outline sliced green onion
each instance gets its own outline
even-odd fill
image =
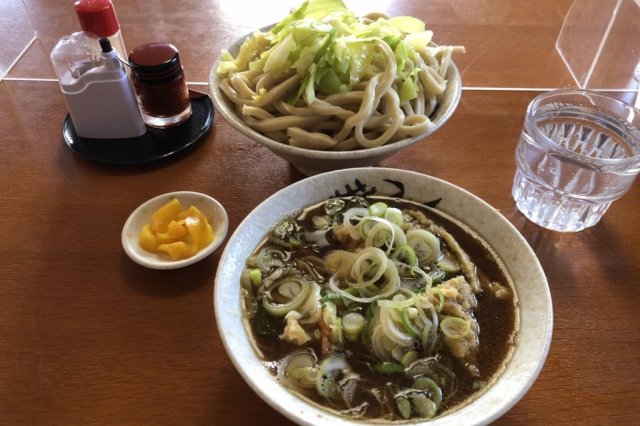
[[[393,226],[394,225],[389,222],[382,219],[370,229],[365,241],[365,247],[379,247],[387,246],[389,252],[393,244],[395,237],[395,230]]]
[[[411,404],[407,398],[403,397],[399,397],[395,399],[396,405],[401,415],[404,419],[408,419],[411,417],[412,409]]]
[[[296,383],[301,387],[307,389],[313,389],[315,386],[317,375],[317,368],[312,366],[304,367],[293,369],[288,373],[289,378]]]
[[[445,298],[444,294],[439,288],[435,287],[434,289],[433,287],[433,294],[437,296],[439,300],[438,306],[436,308],[438,312],[441,312],[444,306],[446,298]]]
[[[417,352],[412,350],[405,353],[400,360],[402,364],[406,367],[407,367],[415,362],[418,358],[418,354]]]
[[[368,210],[365,208],[356,207],[348,210],[343,214],[343,225],[349,232],[352,238],[356,239],[360,239],[360,234],[358,228],[356,228],[356,225],[361,222],[362,219],[368,216]]]
[[[317,358],[314,352],[309,350],[303,350],[293,354],[287,359],[284,371],[285,376],[296,385],[306,389],[310,389],[315,388],[317,371]]]
[[[375,318],[374,316],[371,316],[367,321],[364,327],[364,329],[362,335],[362,339],[364,344],[369,345],[372,343],[373,329]]]
[[[388,207],[386,203],[382,202],[377,202],[369,206],[369,214],[373,216],[380,217],[384,217],[385,213],[386,212]]]
[[[409,315],[409,308],[405,308],[402,313],[402,324],[407,332],[412,336],[415,337],[419,337],[420,335],[420,331],[414,324],[412,320]]]
[[[337,315],[337,308],[335,304],[331,301],[327,301],[323,303],[323,309],[322,316],[323,320],[328,327],[335,322]]]
[[[440,256],[440,243],[437,237],[430,232],[423,229],[415,229],[410,231],[406,234],[407,244],[412,247],[421,265],[428,265],[436,261]]]
[[[276,288],[284,284],[287,288],[291,288],[290,284],[299,285],[299,290],[295,296],[288,302],[280,304],[269,300],[265,296],[263,299],[263,305],[266,311],[270,314],[277,317],[284,317],[288,312],[299,309],[304,304],[311,293],[312,289],[310,283],[301,277],[293,276],[288,276],[275,283]]]
[[[337,309],[335,303],[328,301],[323,304],[322,317],[324,322],[330,330],[330,339],[332,343],[339,345],[343,345],[343,333],[342,320],[337,315]]]
[[[374,353],[380,360],[384,360],[389,359],[389,353],[393,348],[393,346],[388,345],[389,341],[388,341],[382,328],[379,323],[372,327],[371,340],[371,347]]]
[[[277,293],[286,298],[287,299],[293,299],[301,290],[302,285],[298,281],[290,280],[283,280],[283,282],[276,287]]]
[[[402,323],[402,317],[401,312],[396,309],[392,308],[387,308],[390,317],[395,324],[401,325]]]
[[[378,217],[372,216],[366,216],[361,220],[357,226],[360,234],[365,239],[369,234],[371,229],[377,224],[384,220]]]
[[[394,230],[394,235],[392,243],[393,247],[397,247],[401,245],[405,245],[407,243],[406,236],[403,229],[398,225],[394,223],[388,221],[391,225]]]
[[[401,361],[403,354],[404,356],[405,350],[403,347],[399,346],[395,346],[391,351],[391,355],[395,360],[400,361]]]
[[[321,302],[330,301],[337,301],[341,300],[341,295],[332,291],[328,291],[324,290],[325,293],[323,297],[322,295]]]
[[[289,237],[289,238],[288,242],[294,247],[300,247],[302,243],[301,242],[299,239],[293,237]]]
[[[253,269],[251,270],[250,271],[250,279],[254,286],[259,287],[261,286],[262,282],[262,278],[260,269]]]
[[[350,312],[342,317],[342,326],[345,336],[348,340],[353,342],[358,341],[366,323],[364,316],[356,312]]]
[[[356,258],[356,254],[343,250],[336,250],[332,251],[325,255],[323,259],[326,265],[330,270],[335,271],[339,275],[343,277],[347,276],[351,273],[353,264]]]
[[[330,400],[338,397],[339,389],[337,382],[338,378],[350,367],[342,357],[334,355],[330,355],[320,362],[316,379],[316,391],[322,396]]]
[[[456,273],[460,271],[460,267],[458,263],[451,257],[447,255],[444,256],[444,257],[439,260],[438,260],[437,264],[439,268],[440,268],[444,271],[450,273]]]
[[[418,376],[414,381],[412,388],[418,389],[429,390],[431,397],[438,408],[440,406],[443,397],[441,388],[436,382],[429,377],[425,376]]]
[[[311,289],[310,293],[306,301],[297,311],[305,318],[302,322],[311,322],[316,323],[321,315],[322,305],[320,301],[321,297],[321,287],[315,282],[311,281],[310,283]]]
[[[383,274],[384,278],[384,282],[380,284],[380,288],[372,286],[379,290],[375,293],[368,291],[366,293],[366,297],[361,297],[355,296],[349,292],[339,287],[339,281],[336,274],[330,277],[329,282],[329,289],[342,295],[346,298],[359,303],[369,303],[375,300],[389,296],[397,292],[400,286],[400,279],[397,268],[393,262],[387,259],[385,264],[387,264]],[[366,288],[362,288],[361,292],[365,293]],[[349,283],[350,287],[354,287],[354,284]]]
[[[416,297],[415,295],[406,299],[402,294],[398,294],[391,300],[385,299],[377,301],[378,306],[396,309],[403,309],[414,305]]]
[[[406,244],[402,244],[395,249],[390,258],[395,261],[401,261],[409,265],[414,267],[418,264],[416,255],[414,250],[410,246]]]
[[[472,389],[476,391],[481,389],[485,387],[488,384],[483,380],[475,380],[472,385]]]
[[[440,322],[440,328],[443,333],[447,336],[454,339],[461,338],[465,337],[470,331],[470,324],[465,320],[461,318],[452,316],[448,316]]]
[[[399,226],[404,222],[402,212],[400,209],[396,208],[387,208],[387,209],[384,214],[384,218],[389,221]]]
[[[433,324],[431,320],[430,320],[425,316],[423,320],[425,324],[422,329],[421,336],[421,342],[423,350],[427,355],[431,353],[435,345],[437,337],[437,330],[434,330]],[[435,333],[432,331],[436,331]]]
[[[435,414],[437,410],[436,404],[431,400],[425,396],[419,394],[411,397],[411,401],[413,405],[414,410],[420,417],[425,418],[432,418]]]
[[[334,324],[331,327],[331,340],[336,344],[342,346],[344,343],[343,332],[342,319],[339,317],[337,317]]]
[[[398,345],[405,347],[411,346],[413,342],[413,338],[410,334],[405,333],[398,329],[391,316],[391,312],[395,310],[388,308],[380,308],[380,321],[381,327],[386,337],[391,341]]]
[[[397,363],[385,361],[374,365],[373,368],[376,371],[381,373],[388,374],[401,373],[405,371],[405,367],[402,365]]]
[[[353,262],[351,270],[351,275],[358,281],[349,287],[363,288],[375,283],[384,275],[389,263],[385,254],[381,249],[374,247],[368,247],[359,253]]]

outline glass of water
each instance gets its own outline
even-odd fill
[[[517,167],[512,194],[519,210],[529,219],[540,226],[557,231],[574,232],[597,224],[612,202],[619,198],[629,189],[640,170],[640,111],[621,101],[599,93],[583,90],[558,90],[541,94],[532,101],[527,110],[523,129],[516,151],[516,163]]]

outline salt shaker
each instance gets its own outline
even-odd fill
[[[129,62],[132,68],[132,77],[144,119],[147,125],[160,128],[171,127],[182,123],[190,117],[192,112],[188,89],[186,83],[183,68],[180,62],[180,57],[177,48],[171,44],[165,43],[150,43],[136,47],[129,55]]]

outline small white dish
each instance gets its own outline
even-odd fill
[[[199,261],[206,257],[218,248],[226,236],[228,229],[228,216],[223,206],[215,199],[202,193],[187,191],[179,191],[159,195],[147,201],[134,210],[125,223],[121,237],[124,250],[133,261],[143,266],[153,269],[175,269],[190,265]],[[185,209],[193,205],[203,213],[213,228],[214,237],[211,243],[191,257],[179,260],[172,260],[168,256],[148,252],[141,248],[139,242],[139,236],[144,225],[149,224],[153,213],[173,198],[177,198]]]

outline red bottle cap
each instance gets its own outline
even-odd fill
[[[77,0],[74,7],[79,19],[82,29],[99,37],[109,37],[119,31],[119,25],[112,2],[109,0]]]

